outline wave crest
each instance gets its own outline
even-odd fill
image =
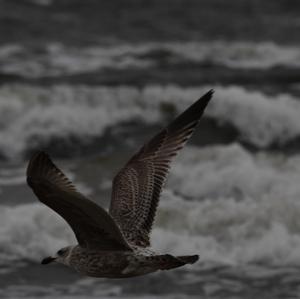
[[[286,157],[279,155],[250,154],[238,145],[231,146],[217,146],[200,149],[191,147],[186,148],[174,165],[166,190],[163,194],[152,236],[152,245],[157,251],[178,254],[200,254],[203,262],[225,263],[232,265],[255,264],[290,266],[300,265],[300,207],[299,203],[300,193],[299,181],[300,156]],[[3,263],[13,260],[25,260],[38,261],[44,256],[49,255],[65,245],[75,243],[73,234],[64,221],[50,210],[38,204],[26,204],[15,207],[0,206],[0,241],[1,245],[0,256]]]
[[[17,86],[5,86],[0,89],[0,155],[7,157],[16,157],[21,155],[25,152],[53,142],[58,144],[63,140],[76,140],[79,146],[104,135],[106,129],[123,123],[137,120],[154,124],[163,122],[181,112],[208,89],[204,87],[194,88],[183,88],[176,86],[148,86],[142,89],[127,87],[120,87],[116,88],[104,87],[93,88],[84,86],[76,87],[64,86],[56,86],[48,88]],[[300,135],[300,123],[299,119],[300,103],[296,98],[282,94],[274,97],[270,97],[258,92],[250,92],[238,87],[225,88],[216,86],[216,92],[213,100],[207,110],[205,116],[211,118],[217,127],[221,128],[225,125],[229,125],[236,129],[237,135],[235,140],[260,148],[268,148],[274,146],[281,147],[298,140]]]
[[[226,42],[222,41],[208,42],[203,41],[201,42],[176,42],[132,44],[121,44],[109,46],[105,45],[101,46],[77,48],[73,47],[68,47],[61,44],[49,44],[44,47],[34,48],[26,48],[17,44],[8,44],[0,47],[0,61],[1,63],[0,72],[4,74],[20,75],[27,78],[36,78],[44,76],[57,76],[77,74],[102,70],[107,68],[118,70],[123,69],[146,68],[168,64],[178,66],[188,63],[199,64],[208,64],[229,67],[229,68],[252,69],[262,70],[278,66],[293,68],[299,67],[299,63],[300,53],[298,47],[286,46],[282,46],[269,42],[260,43],[242,42]]]

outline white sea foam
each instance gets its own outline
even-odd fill
[[[174,164],[166,190],[163,194],[152,236],[152,247],[158,251],[179,254],[200,254],[202,262],[226,263],[231,265],[260,264],[290,266],[300,265],[300,188],[298,183],[300,168],[300,156],[286,157],[280,156],[252,155],[237,145],[203,148],[186,148]],[[46,207],[39,204],[26,204],[15,207],[0,206],[0,261],[4,264],[12,260],[28,260],[37,261],[64,246],[75,242],[73,234],[64,221]]]
[[[246,197],[255,198],[285,198],[292,200],[297,200],[300,196],[300,189],[298,185],[300,168],[300,156],[295,156],[287,158],[283,154],[271,155],[268,153],[262,153],[255,155],[249,153],[237,144],[227,146],[222,146],[208,147],[200,149],[195,147],[188,147],[180,154],[180,158],[172,170],[172,175],[170,179],[170,184],[174,190],[189,197],[206,198],[232,197],[238,200]]]
[[[0,71],[7,74],[18,74],[25,77],[34,78],[42,76],[52,76],[83,73],[95,71],[105,68],[111,68],[118,69],[147,67],[151,65],[151,61],[138,57],[143,48],[127,45],[115,47],[95,47],[76,49],[78,48],[69,48],[59,44],[50,44],[45,48],[43,53],[36,53],[19,45],[14,44],[4,46],[0,51],[0,63],[1,61]]]
[[[117,69],[132,68],[146,68],[159,63],[160,56],[152,55],[155,53],[164,52],[170,64],[171,63],[189,62],[198,63],[207,62],[234,68],[251,68],[264,69],[276,66],[299,67],[300,52],[298,47],[286,46],[282,46],[269,42],[260,43],[242,42],[227,42],[221,41],[207,42],[203,41],[201,42],[188,42],[184,43],[168,42],[162,43],[124,44],[77,48],[65,46],[61,44],[48,44],[43,51],[35,51],[16,44],[3,45],[0,49],[0,71],[4,73],[15,74],[19,74],[27,77],[52,76],[66,74],[73,74],[93,71],[109,67]]]
[[[19,260],[38,261],[45,255],[55,252],[59,249],[69,244],[75,243],[71,230],[60,217],[46,207],[40,204],[26,204],[13,207],[1,206],[0,213],[0,242],[1,246],[0,255],[0,263],[5,264],[12,260]]]
[[[65,86],[61,86],[48,89],[24,87],[10,88],[2,88],[0,92],[0,112],[1,116],[0,125],[0,139],[1,151],[8,156],[15,156],[23,151],[28,146],[35,146],[42,140],[48,140],[52,137],[61,137],[76,136],[81,138],[83,142],[93,137],[102,135],[103,131],[108,127],[121,122],[137,118],[154,121],[158,119],[159,111],[152,108],[150,103],[146,107],[142,107],[139,103],[138,98],[140,94],[136,89],[121,87],[117,89],[103,88],[98,88],[92,89],[85,87],[75,88],[75,89]],[[144,115],[145,110],[152,115]]]
[[[263,69],[279,65],[284,66],[295,67],[299,66],[300,50],[296,47],[280,46],[270,42],[257,43],[249,42],[231,42],[215,41],[210,43],[192,42],[186,44],[184,43],[165,45],[168,50],[168,46],[176,53],[180,54],[188,60],[198,62],[204,61],[205,62],[211,62],[231,67],[244,68],[252,68]]]
[[[299,265],[300,235],[299,229],[291,226],[295,223],[299,226],[298,220],[300,211],[299,204],[291,201],[279,203],[271,199],[262,201],[251,199],[240,201],[225,197],[215,201],[206,199],[201,203],[171,200],[168,207],[162,200],[158,220],[158,225],[153,232],[153,246],[165,252],[171,252],[175,254],[200,254],[202,262],[224,263],[230,265],[243,265],[251,263],[257,263],[267,265],[294,266]],[[291,215],[286,214],[291,211]]]
[[[73,87],[64,85],[46,88],[15,85],[0,87],[0,149],[2,154],[8,157],[16,157],[28,148],[37,148],[41,142],[46,142],[55,137],[67,138],[73,136],[78,137],[83,143],[101,135],[109,127],[114,126],[123,122],[138,119],[145,122],[155,123],[164,121],[166,110],[161,108],[163,104],[168,104],[174,107],[177,113],[181,112],[201,95],[209,89],[208,87],[190,88],[183,88],[176,86],[148,86],[142,89],[130,87]],[[238,130],[241,139],[255,146],[264,148],[274,144],[281,145],[300,136],[300,103],[297,98],[283,94],[271,97],[258,92],[251,92],[239,87],[230,87],[226,88],[216,86],[214,98],[207,110],[205,115],[214,118],[218,124],[230,124]]]
[[[171,192],[165,193],[159,210],[158,229],[154,230],[154,241],[166,250],[174,250],[178,253],[182,252],[199,253],[204,261],[217,261],[232,264],[259,263],[274,265],[299,265],[300,255],[300,190],[299,185],[300,157],[296,156],[288,158],[281,156],[269,156],[264,154],[252,155],[237,145],[227,146],[209,147],[205,149],[187,148],[175,164],[168,186],[179,196]],[[189,200],[182,200],[182,196],[189,198]]]

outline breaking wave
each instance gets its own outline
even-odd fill
[[[159,65],[163,63],[173,64],[192,63],[199,63],[219,65],[234,68],[248,68],[263,69],[281,66],[294,68],[299,67],[300,53],[299,48],[290,46],[280,46],[270,42],[259,43],[243,42],[226,42],[222,41],[208,42],[194,42],[178,43],[174,42],[158,43],[105,45],[101,46],[79,48],[69,47],[59,44],[49,44],[44,48],[26,48],[17,44],[11,44],[3,45],[0,49],[0,72],[4,74],[15,74],[30,78],[35,78],[43,76],[49,76],[66,75],[82,73],[100,70],[104,68],[120,69],[129,68],[145,68]],[[39,1],[46,4],[50,1]]]
[[[0,92],[0,156],[7,158],[12,157],[20,157],[29,150],[35,149],[53,142],[59,143],[65,141],[75,139],[77,148],[84,144],[92,142],[93,139],[101,137],[105,133],[106,129],[117,126],[125,122],[138,121],[151,124],[164,123],[182,111],[196,99],[210,88],[206,87],[192,88],[184,88],[172,85],[164,87],[158,86],[148,86],[141,89],[123,86],[114,88],[108,87],[90,87],[84,86],[74,87],[63,85],[46,88],[14,85],[1,87]],[[237,131],[236,141],[243,142],[259,148],[268,148],[275,145],[280,147],[298,140],[300,135],[300,103],[297,98],[284,94],[271,97],[259,92],[251,92],[239,87],[224,87],[216,86],[214,98],[207,110],[205,116],[210,118],[220,130],[223,125],[229,125]]]
[[[299,185],[300,159],[299,155],[287,158],[282,155],[258,154],[251,154],[238,145],[234,144],[229,146],[217,146],[200,149],[196,147],[187,147],[182,153],[172,169],[169,184],[169,191],[165,193],[159,210],[158,224],[159,230],[154,230],[154,239],[158,244],[166,249],[174,249],[177,253],[181,251],[194,252],[199,252],[203,260],[217,261],[235,265],[239,264],[254,263],[273,265],[299,265],[300,239],[300,190]]]
[[[300,265],[300,188],[298,183],[300,167],[300,155],[287,158],[279,155],[267,156],[260,154],[250,154],[237,144],[228,146],[214,146],[201,149],[189,147],[178,158],[172,169],[170,179],[161,201],[152,237],[153,248],[160,251],[178,254],[199,253],[203,262],[223,263],[233,265],[256,264],[290,266]],[[36,203],[20,205],[15,207],[0,206],[0,261],[4,264],[12,260],[29,260],[36,262],[67,244],[74,244],[75,240],[71,231],[60,217],[42,205]]]
[[[1,247],[0,258],[1,264],[7,265],[6,264],[13,260],[39,261],[42,256],[50,252],[55,252],[60,248],[68,244],[75,243],[71,230],[69,228],[60,217],[46,207],[39,204],[25,204],[14,207],[1,206],[0,213],[1,217],[0,221],[1,225],[0,232],[0,239]]]

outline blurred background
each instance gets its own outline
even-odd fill
[[[0,298],[236,298],[300,298],[300,91],[300,2],[296,0],[125,0],[84,0],[0,0]],[[105,207],[109,205],[112,178],[138,148],[164,125],[211,88],[215,89],[215,94],[197,131],[173,164],[162,198],[152,236],[154,250],[177,254],[200,254],[200,261],[192,266],[132,279],[114,280],[85,278],[60,265],[43,267],[38,264],[42,258],[75,241],[71,230],[54,212],[39,203],[25,182],[25,169],[29,158],[38,149],[46,150],[83,193]]]

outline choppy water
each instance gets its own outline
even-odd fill
[[[179,1],[174,1],[174,10],[168,10],[168,1],[153,2],[152,7],[132,1],[126,6],[89,1],[82,8],[74,1],[9,1],[0,0],[0,24],[8,24],[5,31],[0,25],[0,292],[0,298],[240,298],[300,298],[300,154],[300,84],[299,45],[295,33],[300,25],[296,18],[297,4],[265,1],[262,5],[255,1],[232,1],[228,12],[221,1],[203,1],[200,11],[199,2],[190,0],[184,16]],[[106,208],[109,204],[111,180],[120,168],[139,147],[165,124],[211,88],[215,89],[214,97],[198,130],[174,163],[161,201],[152,236],[152,243],[155,250],[177,254],[201,254],[197,264],[176,270],[133,279],[113,280],[85,278],[59,265],[43,267],[38,263],[42,258],[75,241],[72,231],[54,212],[39,203],[25,184],[25,171],[28,158],[36,149],[45,149],[84,193]],[[115,22],[98,16],[110,16],[116,13],[120,16]],[[149,20],[147,24],[138,26],[140,18]],[[19,26],[31,18],[31,25]],[[43,32],[41,36],[35,35],[35,30]],[[252,12],[252,17],[246,16],[245,11]],[[203,17],[197,22],[198,12]],[[227,22],[233,16],[235,21]]]

